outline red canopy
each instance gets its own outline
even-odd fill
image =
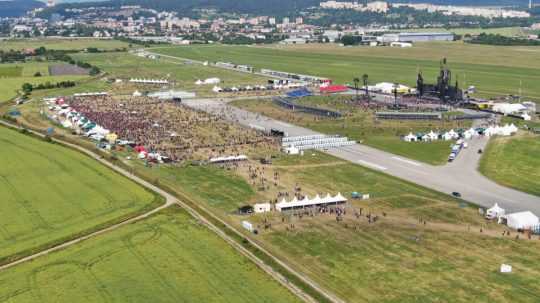
[[[348,91],[350,89],[346,86],[342,85],[328,85],[330,86],[326,86],[320,87],[320,92],[323,93],[335,93]]]
[[[142,153],[140,152],[147,153],[144,147],[142,146],[137,146],[134,148],[137,153]]]

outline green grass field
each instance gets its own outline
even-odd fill
[[[23,68],[18,66],[0,66],[0,78],[7,78],[20,77],[22,74]]]
[[[95,47],[104,50],[112,50],[124,48],[128,48],[129,44],[127,43],[116,40],[96,39],[86,39],[68,38],[64,39],[54,38],[49,39],[20,39],[0,40],[0,50],[21,50],[38,48],[42,46],[48,49],[67,50],[83,50],[90,47]]]
[[[351,164],[318,152],[306,152],[305,156],[278,156],[272,165],[266,167],[267,179],[276,171],[280,174],[279,185],[266,191],[245,190],[249,185],[231,172],[212,167],[195,167],[170,169],[137,167],[171,189],[194,196],[196,202],[210,209],[219,216],[237,226],[242,219],[261,224],[264,217],[273,225],[269,230],[261,230],[256,239],[265,247],[292,266],[348,302],[506,302],[513,300],[520,302],[536,302],[539,298],[540,268],[535,260],[540,257],[538,240],[516,240],[512,237],[501,238],[502,227],[485,222],[474,207],[462,207],[454,199],[360,166]],[[289,191],[295,186],[300,186],[303,193],[313,194],[339,191],[349,198],[352,191],[370,193],[373,198],[367,201],[351,201],[351,205],[381,217],[376,224],[368,224],[365,218],[358,220],[349,213],[343,222],[337,223],[333,216],[298,217],[286,216],[283,224],[281,215],[237,216],[231,212],[239,205],[270,200],[279,191]],[[216,194],[207,197],[195,188],[205,179]],[[501,263],[512,264],[515,272],[507,276],[497,272]],[[286,230],[285,225],[294,223],[294,231]],[[426,219],[427,225],[420,224],[418,218]],[[222,203],[214,203],[217,196]],[[483,234],[478,228],[483,225]],[[388,217],[380,216],[383,211]]]
[[[160,204],[160,198],[82,154],[52,143],[48,143],[0,126],[0,166],[2,170],[0,174],[0,205],[2,209],[0,213],[0,263],[5,262],[11,256],[20,256],[66,239],[96,227]]]
[[[152,51],[168,55],[200,60],[219,61],[230,61],[240,64],[250,64],[258,68],[266,68],[328,77],[339,83],[352,83],[352,79],[366,73],[370,76],[371,83],[382,82],[398,82],[415,86],[418,69],[422,71],[427,82],[435,82],[439,69],[439,63],[443,56],[447,58],[453,72],[453,79],[459,81],[461,87],[475,85],[480,96],[487,96],[517,94],[521,86],[523,95],[534,100],[540,100],[540,87],[536,84],[540,79],[540,48],[532,47],[500,47],[473,45],[457,42],[455,43],[432,43],[418,44],[408,49],[377,47],[341,47],[334,45],[326,45],[310,44],[298,46],[276,46],[262,47],[228,46],[221,45],[156,48]]]
[[[346,136],[358,142],[383,150],[412,159],[435,165],[439,165],[445,163],[450,152],[450,142],[440,141],[425,143],[421,142],[413,143],[403,141],[400,137],[412,133],[442,130],[449,130],[453,128],[464,128],[470,126],[470,122],[430,121],[375,121],[372,112],[367,112],[351,104],[345,104],[350,101],[351,97],[317,97],[302,98],[300,102],[326,108],[337,109],[347,114],[343,118],[335,119],[318,118],[312,115],[292,112],[277,105],[270,101],[250,100],[242,100],[233,102],[232,104],[250,111],[257,112],[273,118],[291,123],[331,135],[337,134]]]
[[[265,79],[261,77],[229,71],[217,68],[207,67],[197,64],[186,64],[180,61],[165,58],[157,60],[152,60],[125,53],[108,53],[104,54],[77,54],[72,56],[76,59],[81,60],[97,66],[108,73],[113,77],[128,79],[133,77],[142,78],[165,78],[176,81],[176,89],[193,91],[203,94],[209,94],[214,85],[205,85],[199,86],[195,85],[195,80],[216,77],[222,79],[222,83],[220,85],[224,87],[238,85],[252,85],[265,83]],[[130,86],[125,93],[132,93],[135,88]]]
[[[536,195],[540,197],[540,159],[538,156],[540,153],[540,136],[522,134],[516,137],[496,137],[491,140],[481,160],[480,167],[480,171],[489,178],[503,185]]]
[[[13,98],[17,96],[17,92],[21,89],[21,86],[25,83],[30,83],[34,85],[47,82],[54,83],[65,81],[80,81],[90,78],[87,76],[46,76],[42,77],[26,77],[8,78],[0,80],[0,103],[8,101]],[[35,91],[35,93],[40,93],[40,91]]]
[[[0,272],[0,302],[157,302],[229,302],[233,303],[272,302],[300,302],[297,298],[255,266],[252,262],[241,256],[225,242],[179,208],[172,208],[164,211],[146,220],[133,224],[67,249],[5,271]]]

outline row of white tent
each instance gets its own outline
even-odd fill
[[[347,199],[340,194],[339,192],[336,196],[332,196],[328,193],[325,197],[321,198],[318,194],[312,200],[307,196],[304,197],[304,199],[299,200],[295,197],[292,201],[288,201],[284,198],[278,203],[275,206],[276,210],[281,212],[282,211],[290,209],[294,209],[308,207],[319,206],[323,206],[335,204],[342,204],[347,202]]]
[[[249,91],[272,90],[295,89],[305,87],[305,85],[301,83],[289,83],[285,84],[275,84],[264,86],[266,85],[255,85],[251,86],[249,85],[242,87],[236,87],[234,86],[230,88],[224,88],[217,86],[217,85],[213,87],[212,91],[215,93],[228,92]],[[206,83],[197,84],[197,85],[201,85]]]
[[[128,81],[132,83],[145,84],[168,84],[169,82],[168,80],[164,79],[148,79],[140,78],[142,79],[136,78],[132,78]]]
[[[410,142],[422,141],[426,142],[439,140],[439,139],[447,141],[459,139],[461,137],[467,140],[480,135],[480,131],[471,127],[470,129],[464,131],[461,135],[456,132],[453,129],[449,131],[442,134],[437,133],[432,130],[428,133],[421,136],[415,135],[411,132],[407,135],[403,137],[403,141]],[[510,136],[516,133],[519,129],[513,124],[507,124],[503,126],[491,126],[483,130],[482,134],[486,136],[492,136],[496,135],[503,136]]]
[[[485,129],[484,134],[486,136],[491,136],[495,135],[504,136],[510,136],[514,134],[518,131],[518,128],[513,124],[507,124],[503,126],[491,126]]]
[[[66,105],[59,107],[53,105],[55,101],[48,101],[50,105],[49,109],[57,112],[58,115],[66,118],[62,121],[58,119],[63,127],[73,129],[77,127],[81,129],[88,129],[84,134],[89,137],[97,141],[104,139],[111,134],[110,130],[103,127],[86,118],[81,114]],[[58,118],[57,116],[52,118]]]
[[[459,139],[460,135],[452,129],[449,131],[442,134],[442,135],[432,130],[428,133],[421,136],[415,135],[411,132],[407,135],[403,137],[403,141],[410,142],[422,141],[426,142],[435,141],[440,139],[446,141]],[[479,134],[475,130],[471,128],[463,133],[464,137],[468,139]]]

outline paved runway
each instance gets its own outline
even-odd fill
[[[326,152],[337,157],[411,182],[445,193],[450,194],[455,191],[460,192],[463,199],[484,207],[491,207],[495,202],[508,211],[516,211],[529,210],[540,216],[540,197],[528,194],[502,186],[486,178],[478,172],[477,168],[481,154],[477,153],[478,149],[484,149],[488,141],[487,137],[471,140],[468,149],[464,149],[453,163],[442,166],[434,166],[419,162],[359,144],[347,147],[329,149]],[[221,101],[213,99],[184,100],[184,105],[218,115],[223,115],[228,119],[252,128],[279,129],[285,132],[290,136],[296,136],[318,134],[314,131],[243,110],[226,104],[227,100]]]

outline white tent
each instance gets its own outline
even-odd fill
[[[452,129],[447,133],[453,138],[451,139],[455,139],[459,138],[459,134],[454,131],[454,129]]]
[[[71,128],[73,125],[69,120],[65,120],[62,122],[62,126],[66,128]]]
[[[291,146],[284,148],[285,153],[291,155],[297,155],[301,152],[300,151],[297,147]]]
[[[204,84],[218,84],[222,81],[218,78],[209,78],[203,81]]]
[[[517,132],[518,130],[518,129],[512,122],[512,124],[508,126],[508,128],[512,134]]]
[[[525,212],[511,213],[513,214],[504,215],[499,218],[499,223],[506,223],[507,226],[514,229],[523,229],[530,228],[539,224],[540,222],[539,218],[530,211],[523,211]]]
[[[489,137],[490,136],[496,135],[495,134],[495,130],[494,128],[490,126],[490,128],[489,126],[486,130],[485,128],[484,135]]]
[[[438,134],[432,131],[432,130],[425,136],[428,136],[429,140],[433,141],[438,140]]]
[[[487,209],[485,217],[488,219],[495,219],[505,215],[505,211],[503,208],[499,207],[497,203],[495,203],[495,205],[491,208]]]
[[[306,195],[303,200],[298,200],[295,196],[292,201],[288,202],[283,198],[280,202],[275,205],[277,211],[280,211],[298,208],[318,206],[333,205],[342,204],[347,202],[347,199],[339,193],[333,197],[328,193],[323,199],[318,194],[314,199],[310,199]]]
[[[255,204],[253,207],[255,213],[262,213],[271,211],[271,207],[270,203],[257,203],[259,204]]]
[[[133,93],[133,97],[141,97],[142,95],[142,93],[137,90]]]
[[[195,83],[197,85],[202,85],[203,84],[203,80],[202,82],[199,78]]]
[[[493,106],[493,111],[501,113],[505,115],[511,114],[527,110],[527,106],[526,108],[523,104],[500,103],[499,103],[494,105]]]
[[[442,135],[442,139],[446,141],[449,141],[453,139],[453,136],[448,132],[447,132]]]
[[[417,141],[417,137],[416,136],[412,134],[412,131],[411,133],[403,138],[405,140],[403,141],[409,142],[413,142]]]

